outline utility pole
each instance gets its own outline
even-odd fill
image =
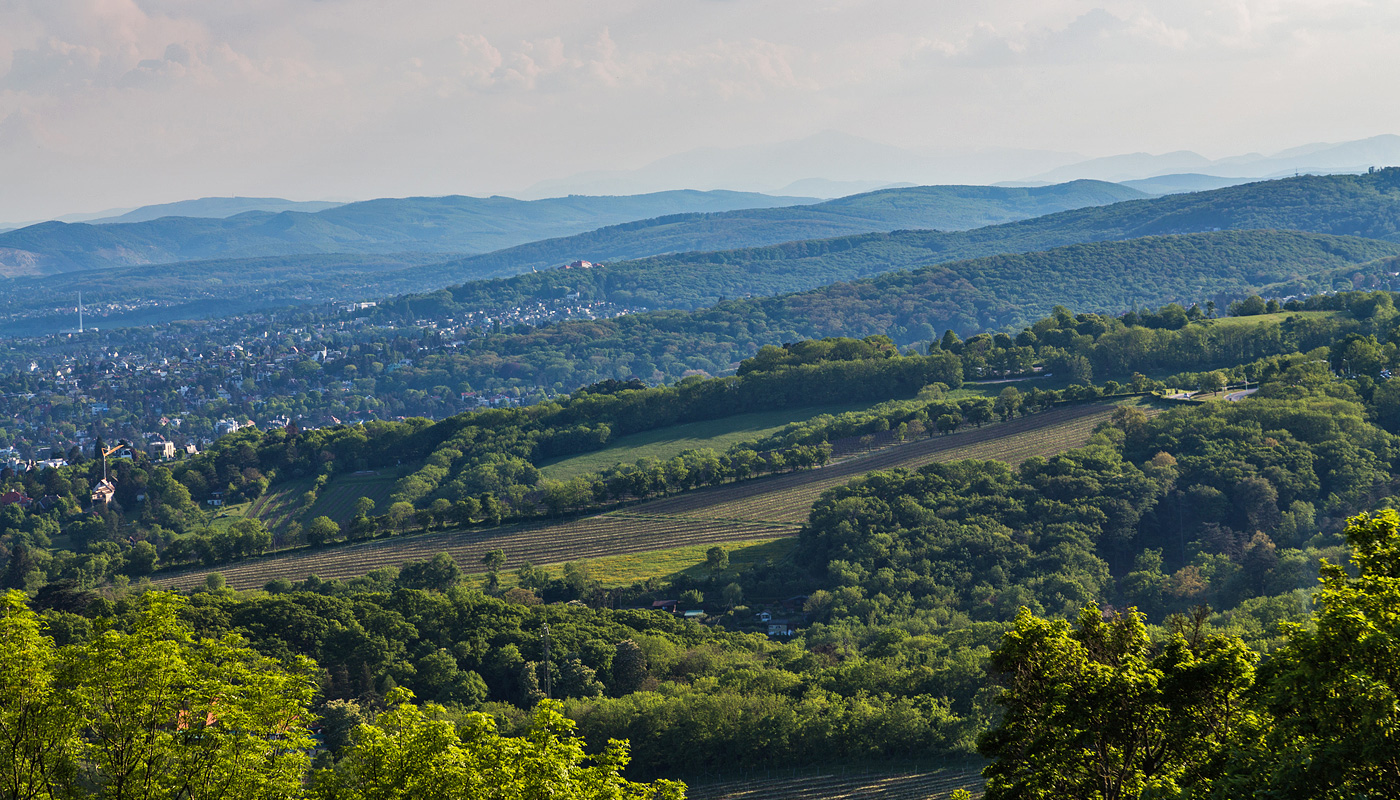
[[[543,675],[542,686],[544,694],[547,699],[551,698],[551,678],[550,655],[549,626],[546,622],[543,626]]]
[[[80,290],[78,293],[78,308],[79,324],[78,333],[82,334],[84,332],[83,317],[83,308]]]

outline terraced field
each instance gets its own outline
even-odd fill
[[[966,459],[994,459],[1016,464],[1030,457],[1051,455],[1082,444],[1116,407],[1100,403],[1064,407],[995,425],[884,448],[862,457],[842,461],[818,470],[767,477],[739,484],[709,488],[639,505],[618,514],[638,514],[789,523],[799,525],[805,522],[812,504],[824,490],[850,482],[854,477],[878,470],[920,467],[932,462]]]
[[[312,480],[297,480],[280,485],[277,489],[265,493],[254,502],[247,512],[246,516],[257,518],[276,535],[290,521],[295,518],[303,493],[312,488]]]
[[[568,521],[427,534],[312,550],[302,549],[219,567],[231,589],[257,588],[274,579],[302,580],[313,573],[324,579],[357,577],[379,567],[427,558],[439,552],[450,552],[466,572],[482,572],[481,557],[496,547],[506,551],[508,570],[526,561],[540,565],[704,544],[768,539],[796,534],[820,492],[872,471],[923,466],[933,462],[970,458],[1002,460],[1013,464],[1035,455],[1050,455],[1083,444],[1095,427],[1117,408],[1110,404],[1084,404],[1060,408],[984,428],[892,446],[816,469],[705,489],[643,503],[613,513]],[[209,569],[157,575],[156,583],[175,589],[202,585]]]
[[[354,503],[361,497],[368,497],[376,503],[374,514],[383,514],[389,509],[389,498],[392,493],[396,478],[371,472],[366,474],[352,474],[332,480],[322,491],[316,502],[305,515],[308,520],[324,514],[344,527],[354,515]]]
[[[956,789],[966,789],[975,798],[983,796],[983,779],[976,769],[967,769],[905,774],[889,774],[871,773],[846,775],[836,771],[799,777],[776,777],[689,786],[687,796],[693,800],[853,800],[860,797],[875,800],[941,800],[949,797]]]
[[[543,523],[425,534],[317,549],[304,549],[245,561],[211,570],[201,569],[158,577],[157,584],[172,588],[190,588],[202,585],[208,572],[219,571],[232,589],[257,588],[274,579],[302,580],[312,573],[324,579],[357,577],[379,567],[430,558],[440,552],[450,552],[466,572],[482,572],[481,559],[490,550],[501,548],[507,553],[506,570],[513,570],[523,563],[549,564],[692,545],[754,540],[791,535],[799,528],[795,525],[715,521],[680,518],[658,519],[604,515],[557,523]]]

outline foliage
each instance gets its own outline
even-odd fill
[[[1355,577],[1337,564],[1322,564],[1322,585],[1314,597],[1315,617],[1312,625],[1291,624],[1286,631],[1288,643],[1261,668],[1260,704],[1274,719],[1273,728],[1245,768],[1257,771],[1245,776],[1291,796],[1321,798],[1391,796],[1400,789],[1400,514],[1393,509],[1352,518],[1346,530]]]
[[[991,666],[1007,685],[999,698],[1006,710],[998,725],[981,737],[979,751],[997,761],[987,769],[987,798],[1082,798],[1086,800],[1174,796],[1201,784],[1208,785],[1227,751],[1257,725],[1243,701],[1253,679],[1255,658],[1238,639],[1194,632],[1190,639],[1179,631],[1161,645],[1153,645],[1140,614],[1106,615],[1091,604],[1080,613],[1077,624],[1039,619],[1023,608],[991,659]]]
[[[581,741],[571,735],[573,724],[561,715],[556,704],[545,701],[535,707],[527,735],[517,738],[498,736],[492,716],[471,713],[459,728],[444,718],[444,709],[437,705],[415,706],[409,691],[397,688],[387,699],[389,708],[352,732],[350,743],[332,770],[318,774],[310,796],[319,800],[393,800],[397,798],[448,800],[507,797],[525,800],[682,800],[685,784],[662,780],[651,784],[635,784],[620,777],[629,759],[626,743],[614,741],[598,756],[586,757]]]
[[[149,594],[132,610],[128,628],[101,623],[86,641],[61,647],[39,632],[38,617],[25,606],[22,594],[11,592],[4,600],[0,705],[4,739],[15,757],[5,772],[5,793],[12,797],[64,796],[77,792],[108,798],[257,798],[296,795],[309,759],[308,704],[312,696],[311,663],[302,657],[279,663],[253,652],[239,636],[195,640],[176,618],[182,604],[170,595]]]

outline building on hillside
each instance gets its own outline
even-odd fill
[[[10,490],[0,495],[0,507],[17,504],[22,508],[28,509],[33,501],[23,491],[17,490]]]
[[[177,450],[173,442],[166,440],[159,440],[148,443],[147,448],[147,453],[150,458],[154,460],[166,460],[175,458]]]
[[[217,421],[215,428],[216,434],[219,436],[227,435],[252,426],[252,421],[242,422],[232,418]]]
[[[115,486],[110,480],[103,478],[94,489],[91,496],[92,505],[95,507],[106,507],[111,501],[115,493]]]

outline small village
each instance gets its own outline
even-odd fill
[[[365,316],[376,304],[360,302],[341,306],[337,317],[279,320],[276,315],[259,313],[218,320],[108,331],[90,327],[38,339],[20,339],[0,359],[0,464],[17,472],[59,465],[73,448],[88,452],[98,437],[148,443],[152,457],[175,458],[195,453],[217,438],[253,424],[263,428],[286,425],[293,418],[313,427],[419,416],[437,420],[463,412],[533,403],[554,395],[552,391],[481,391],[464,384],[418,389],[408,377],[422,360],[454,353],[475,338],[559,321],[609,319],[635,310],[604,302],[582,302],[576,292],[453,318],[419,318],[403,324],[374,324]],[[576,261],[559,269],[591,268],[591,262]]]

